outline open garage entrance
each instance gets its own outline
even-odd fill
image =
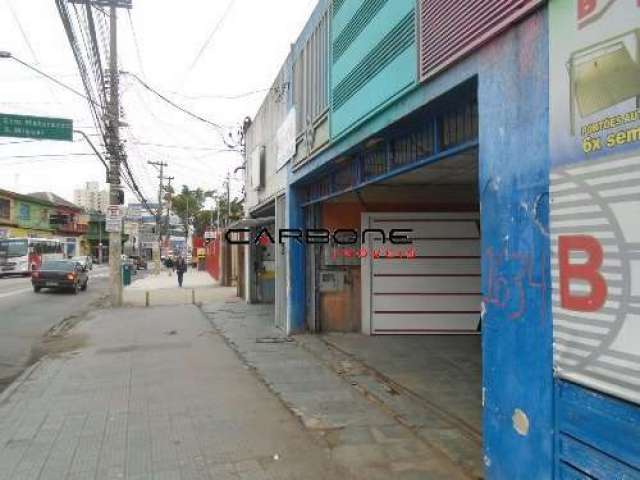
[[[308,257],[315,265],[317,285],[315,323],[326,342],[372,369],[409,397],[439,414],[438,422],[417,419],[417,428],[428,440],[447,451],[455,444],[458,452],[464,452],[458,460],[473,474],[482,475],[482,404],[481,243],[478,177],[478,150],[476,146],[418,168],[370,184],[314,205],[316,226],[332,230],[376,230],[354,248],[333,244],[313,248],[317,253]],[[411,244],[391,244],[388,240],[393,230],[408,236]]]

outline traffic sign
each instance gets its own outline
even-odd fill
[[[106,231],[110,233],[121,233],[122,229],[123,211],[122,207],[119,205],[111,205],[107,207],[106,220]]]
[[[0,137],[30,138],[46,140],[54,140],[73,141],[73,121],[68,119],[5,114],[0,113]]]

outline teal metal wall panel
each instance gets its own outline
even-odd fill
[[[346,131],[357,123],[384,106],[387,102],[415,84],[413,79],[408,80],[405,72],[409,69],[415,68],[415,57],[416,53],[415,44],[390,63],[381,71],[369,81],[354,95],[347,99],[338,111],[333,113],[332,120],[332,135],[334,136]]]
[[[342,3],[336,11],[338,2],[334,0],[331,30],[331,138],[342,136],[416,83],[417,73],[417,58],[415,24],[415,0],[352,0]]]
[[[362,0],[333,0],[332,7],[332,27],[337,37],[350,21],[355,13],[364,1]]]

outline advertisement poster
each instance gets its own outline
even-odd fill
[[[551,168],[550,189],[550,228],[552,255],[554,350],[555,373],[559,377],[632,402],[640,403],[640,2],[633,0],[551,0],[549,8],[550,36],[550,139]]]

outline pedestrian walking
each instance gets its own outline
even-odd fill
[[[187,270],[187,265],[185,260],[183,256],[181,254],[177,260],[175,266],[178,278],[179,287],[182,287],[184,274]]]

